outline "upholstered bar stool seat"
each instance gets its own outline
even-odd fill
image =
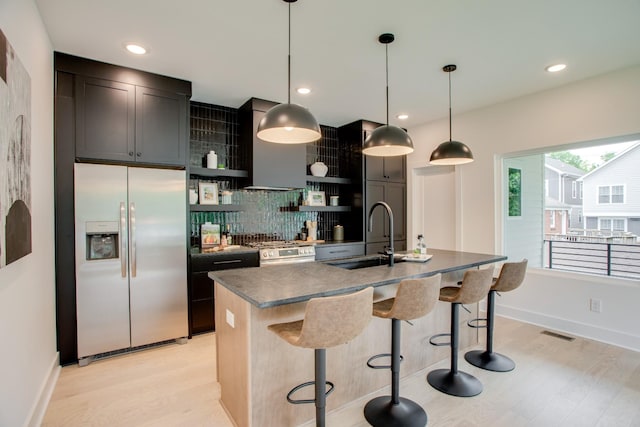
[[[334,388],[333,383],[326,381],[326,349],[332,347],[346,343],[361,333],[371,319],[371,307],[373,300],[373,288],[369,287],[351,294],[309,299],[306,305],[304,319],[291,322],[269,325],[268,328],[290,344],[299,347],[314,349],[315,371],[315,380],[304,383],[292,388],[287,395],[287,400],[292,404],[315,403],[316,411],[316,426],[321,427],[325,425],[325,417],[326,397]],[[295,399],[291,396],[301,388],[315,384],[315,399]],[[330,388],[327,392],[326,388],[327,384]]]
[[[481,393],[483,387],[480,381],[472,375],[458,370],[458,361],[457,357],[459,342],[459,304],[473,304],[478,302],[486,296],[492,284],[492,269],[484,269],[482,270],[467,270],[459,287],[445,287],[440,289],[439,300],[451,303],[451,321],[450,334],[439,334],[431,338],[430,342],[434,345],[449,345],[451,349],[451,364],[450,369],[439,369],[430,372],[427,377],[429,384],[438,390],[447,394],[462,397],[469,397]],[[434,338],[450,335],[450,342],[446,344],[434,343]]]
[[[487,319],[474,319],[468,322],[469,326],[477,328],[486,327],[487,331],[486,350],[476,350],[470,351],[465,354],[465,358],[468,363],[483,369],[498,372],[507,372],[515,369],[515,362],[506,356],[493,352],[493,335],[495,312],[495,296],[501,292],[506,292],[514,290],[522,284],[525,276],[528,261],[525,259],[519,262],[504,263],[497,279],[493,279],[493,284],[488,294],[487,309]],[[479,325],[478,321],[486,321],[486,325]]]
[[[391,368],[392,392],[391,396],[382,396],[374,398],[367,403],[364,409],[365,418],[372,426],[381,427],[385,426],[424,427],[427,422],[427,414],[421,406],[410,400],[399,396],[400,361],[401,363],[400,345],[401,321],[417,319],[426,315],[432,311],[438,300],[441,278],[441,274],[420,279],[407,279],[400,282],[395,297],[378,302],[373,304],[373,315],[377,317],[391,319],[392,333],[391,354],[384,354],[371,357],[367,363],[372,368]],[[383,367],[372,365],[371,361],[384,356],[391,356],[391,365]]]

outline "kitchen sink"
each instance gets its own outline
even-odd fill
[[[362,257],[358,257],[338,260],[334,260],[326,262],[329,265],[335,266],[341,268],[351,270],[371,267],[384,265],[388,265],[388,259],[383,256],[366,256]],[[394,264],[396,263],[405,262],[397,254],[394,258]]]

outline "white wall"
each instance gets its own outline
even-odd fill
[[[52,47],[33,0],[1,0],[0,5],[0,26],[31,78],[32,109],[31,149],[32,220],[33,253],[0,269],[0,341],[2,348],[0,355],[0,426],[39,425],[40,416],[59,371],[56,343],[54,267],[54,222],[53,163],[53,58]]]
[[[500,186],[500,159],[502,155],[517,152],[533,152],[579,142],[640,133],[640,65],[481,109],[458,115],[453,118],[455,138],[469,145],[476,157],[473,163],[456,167],[455,178],[458,182],[456,199],[458,238],[457,248],[465,251],[499,253],[503,252]],[[524,288],[504,296],[498,303],[497,310],[512,316],[576,334],[591,337],[640,350],[640,311],[629,306],[629,301],[638,301],[639,282],[597,278],[597,287],[593,287],[593,280],[580,275],[530,271]],[[409,129],[416,149],[409,157],[408,165],[425,164],[431,152],[448,134],[448,119]],[[603,312],[597,315],[589,312],[589,300],[596,292],[603,301]],[[409,189],[413,187],[414,173],[408,173]],[[409,212],[410,216],[419,214],[413,210]]]

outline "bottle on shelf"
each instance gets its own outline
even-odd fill
[[[226,226],[226,241],[228,246],[232,245],[232,236],[230,230],[230,226],[228,223]]]
[[[212,149],[207,155],[207,168],[212,169],[216,169],[218,168],[218,164],[217,155]]]

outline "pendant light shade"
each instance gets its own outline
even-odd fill
[[[313,142],[321,138],[321,134],[320,127],[317,121],[307,108],[291,103],[290,95],[291,91],[291,4],[298,0],[282,0],[289,4],[288,55],[288,99],[286,104],[280,104],[273,107],[267,111],[259,123],[256,136],[262,140],[268,142],[284,144],[297,144]]]
[[[402,129],[396,126],[389,126],[389,106],[388,67],[388,44],[394,41],[394,34],[386,33],[379,36],[379,42],[385,45],[386,57],[386,125],[377,128],[367,136],[363,146],[362,153],[366,155],[387,157],[405,155],[414,151],[413,147],[413,143],[409,135]]]
[[[442,69],[449,74],[449,121],[450,139],[440,144],[432,153],[430,159],[430,163],[436,165],[458,165],[472,162],[474,160],[472,152],[467,145],[461,142],[452,140],[452,124],[451,101],[451,73],[457,69],[456,65],[447,65]]]

